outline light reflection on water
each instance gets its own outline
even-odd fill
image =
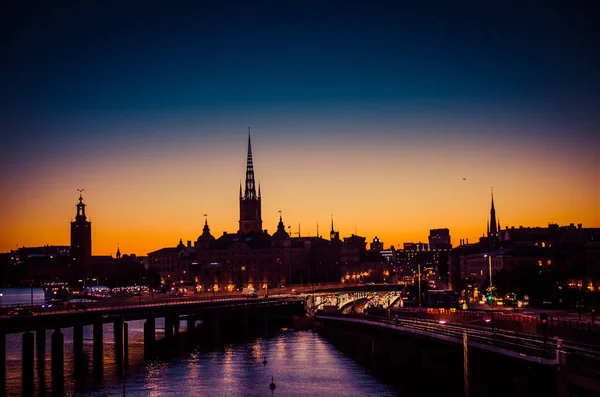
[[[75,382],[72,351],[72,329],[62,329],[65,336],[65,396],[100,397],[104,391],[110,396],[152,396],[272,396],[363,396],[367,395],[388,396],[396,395],[395,389],[381,383],[356,363],[337,350],[317,334],[310,332],[284,332],[277,336],[266,339],[259,338],[251,342],[229,345],[207,351],[193,351],[179,358],[143,365],[143,321],[130,321],[129,326],[129,356],[130,370],[124,384],[116,369],[112,336],[112,323],[104,326],[104,366],[102,382],[94,381],[92,374],[92,327],[84,327],[84,350],[87,355],[89,376],[87,380]],[[9,396],[21,396],[21,334],[7,335],[7,390]],[[52,331],[48,330],[46,334],[46,355],[45,359],[44,394],[51,395],[50,351],[50,339]],[[36,395],[40,394],[38,365],[36,356],[35,371]],[[277,387],[273,394],[269,389],[270,377],[274,377]],[[157,328],[162,327],[162,319],[157,319]],[[263,366],[264,357],[269,362]],[[160,333],[157,329],[157,338],[160,339]]]
[[[126,396],[165,396],[174,394],[185,396],[320,396],[363,396],[368,395],[389,396],[396,395],[392,388],[381,384],[367,373],[357,364],[345,357],[316,334],[309,332],[289,332],[270,339],[260,339],[255,342],[228,346],[215,351],[191,353],[187,358],[165,364],[155,364],[146,367],[144,375],[133,375],[128,378],[126,384]],[[267,358],[269,364],[263,365],[263,357],[258,357],[253,353],[257,342]],[[116,386],[104,389],[110,396],[122,395],[122,387]],[[277,387],[273,394],[269,389],[270,377],[274,377]],[[282,358],[277,354],[281,345],[285,348],[286,353]],[[299,352],[307,352],[303,359]],[[82,394],[86,396],[96,394]]]

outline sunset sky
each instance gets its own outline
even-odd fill
[[[93,255],[114,255],[118,243],[123,253],[143,254],[178,242],[198,239],[206,212],[213,235],[237,231],[239,182],[245,175],[247,128],[252,127],[255,174],[261,184],[263,197],[263,227],[274,233],[282,209],[284,223],[306,235],[329,234],[331,213],[342,236],[356,232],[371,241],[376,235],[388,245],[427,240],[429,229],[448,227],[455,245],[464,237],[474,242],[485,230],[492,186],[501,227],[575,223],[600,227],[600,36],[596,24],[600,15],[589,5],[552,6],[542,1],[520,2],[517,8],[500,1],[442,1],[400,6],[395,2],[278,1],[251,6],[246,2],[108,2],[24,3],[14,0],[0,18],[0,253],[20,246],[69,245],[69,222],[75,215],[78,188],[82,188],[92,226]]]

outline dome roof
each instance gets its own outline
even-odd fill
[[[289,234],[285,231],[285,227],[282,221],[282,217],[280,215],[280,219],[277,227],[277,231],[273,234],[272,238],[277,239],[281,239],[281,240],[285,239],[289,239]]]
[[[198,241],[213,241],[216,239],[210,233],[210,229],[208,225],[206,220],[205,219],[205,224],[203,229],[203,233],[198,237]]]

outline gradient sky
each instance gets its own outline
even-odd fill
[[[264,228],[274,232],[281,208],[285,223],[303,234],[328,233],[331,213],[343,237],[356,231],[370,240],[377,234],[387,245],[426,240],[430,228],[449,227],[455,244],[463,237],[473,241],[485,231],[492,185],[501,226],[543,226],[550,222],[600,226],[600,36],[593,2],[505,1],[496,0],[420,2],[418,6],[391,2],[277,1],[272,3],[147,1],[59,2],[11,0],[0,14],[0,253],[24,245],[69,245],[69,222],[74,216],[78,188],[83,188],[93,232],[93,254],[114,254],[119,243],[122,252],[140,254],[199,237],[206,212],[214,235],[237,231],[239,181],[244,177],[247,127],[252,126],[256,177],[262,184]]]

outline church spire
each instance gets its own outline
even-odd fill
[[[489,232],[488,236],[496,238],[498,235],[498,224],[496,220],[496,213],[494,204],[493,187],[491,190],[491,207],[490,211]]]
[[[339,232],[336,232],[334,228],[333,215],[332,213],[331,218],[331,227],[330,236],[330,240],[339,240]]]
[[[247,199],[252,199],[256,198],[256,193],[254,175],[253,163],[251,142],[250,127],[248,127],[248,142],[247,161],[247,165],[246,176],[244,197]]]
[[[248,130],[248,140],[247,163],[244,194],[242,195],[240,190],[240,223],[239,233],[245,233],[255,232],[259,233],[263,232],[262,228],[261,205],[261,197],[260,186],[259,184],[258,195],[256,190],[251,141],[250,128]]]

